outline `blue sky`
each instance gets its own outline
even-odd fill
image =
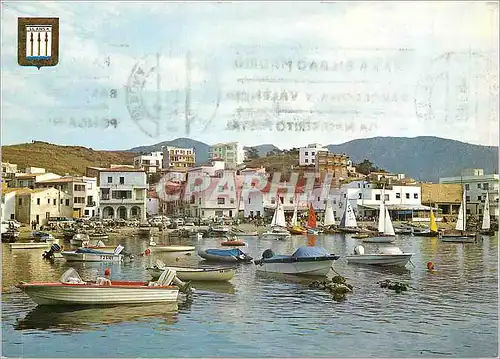
[[[362,137],[431,135],[484,145],[498,145],[498,4],[457,2],[369,3],[187,3],[148,2],[134,3],[102,2],[2,2],[2,144],[11,144],[41,140],[60,144],[81,145],[99,149],[125,149],[186,136],[204,142],[240,141],[247,145],[271,143],[283,148],[301,146],[310,143],[336,144]],[[39,69],[17,65],[17,17],[58,17],[60,22],[60,59],[58,66]],[[109,126],[109,119],[116,119],[117,127]],[[111,90],[116,90],[116,97],[110,97]]]

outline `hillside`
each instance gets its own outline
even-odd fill
[[[152,145],[135,147],[125,151],[137,153],[142,153],[146,154],[150,152],[161,151],[162,146],[168,146],[188,148],[194,148],[196,153],[196,163],[200,164],[208,162],[209,158],[208,155],[208,151],[210,146],[202,142],[201,142],[187,138],[180,138],[170,141],[165,141]]]
[[[244,149],[247,150],[251,148],[257,149],[256,150],[260,157],[262,157],[266,156],[267,153],[273,150],[279,150],[279,148],[272,144],[262,144],[264,145],[252,146],[245,146]]]
[[[30,166],[45,168],[47,172],[52,172],[63,176],[67,173],[71,175],[84,175],[87,166],[108,166],[111,164],[133,164],[133,158],[136,153],[120,151],[100,151],[78,146],[61,146],[39,141],[33,143],[29,143],[6,146],[2,146],[2,161],[17,164],[20,170]]]
[[[373,162],[377,166],[392,172],[403,173],[418,180],[438,182],[439,177],[458,176],[463,168],[483,168],[486,173],[498,173],[498,147],[474,145],[453,140],[427,136],[413,138],[391,137],[382,137],[354,140],[343,144],[326,146],[330,151],[336,153],[346,153],[355,164],[366,158]]]

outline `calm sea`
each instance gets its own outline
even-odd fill
[[[354,292],[343,302],[335,302],[328,293],[307,288],[310,280],[256,273],[254,264],[242,265],[229,283],[209,284],[193,284],[197,291],[190,302],[180,303],[178,310],[161,305],[82,309],[38,308],[28,297],[12,288],[19,281],[56,281],[70,265],[61,260],[53,263],[42,260],[42,250],[11,250],[3,243],[2,264],[2,356],[13,357],[210,357],[216,356],[247,357],[333,356],[350,357],[430,357],[439,356],[462,357],[498,357],[498,238],[483,237],[477,244],[445,244],[434,238],[400,236],[395,243],[405,251],[413,252],[412,263],[402,270],[359,267],[347,264],[343,257],[335,263],[335,269],[354,286]],[[109,266],[112,279],[149,280],[145,269],[159,258],[170,265],[195,265],[199,259],[194,251],[192,255],[168,253],[136,258],[133,262],[120,264],[73,264],[84,275],[96,268],[101,276]],[[291,253],[296,247],[307,244],[306,237],[295,237],[288,241],[275,241],[247,238],[246,250],[257,259],[264,249],[271,248],[276,252]],[[351,254],[357,241],[349,236],[317,236],[316,244],[340,255]],[[412,287],[401,295],[380,287],[377,282],[385,279],[406,282]],[[147,240],[130,237],[110,242],[124,243],[129,252],[138,253],[147,247]],[[203,239],[199,244],[205,247],[215,247],[219,241],[215,239]],[[427,261],[432,261],[437,270],[431,273],[426,270]]]

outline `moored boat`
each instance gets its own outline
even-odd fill
[[[271,222],[271,228],[265,232],[261,234],[261,237],[265,239],[288,239],[292,237],[289,231],[288,232],[283,208],[282,208],[279,199],[276,204],[276,208]]]
[[[55,239],[53,235],[49,233],[45,232],[37,231],[33,231],[32,233],[32,237],[35,242],[53,242]]]
[[[466,231],[466,203],[467,205],[466,197],[466,193],[465,189],[462,189],[462,199],[455,228],[455,230],[447,231],[443,232],[441,236],[440,240],[444,242],[461,242],[470,243],[475,242],[475,238],[476,234]]]
[[[382,200],[380,204],[379,210],[378,227],[378,233],[376,236],[370,237],[363,239],[363,242],[370,243],[390,243],[394,242],[395,231],[392,222],[388,209],[385,204],[385,189],[383,189],[381,194]]]
[[[148,249],[152,252],[176,252],[193,251],[195,250],[195,246],[172,245],[164,244],[158,244],[151,240],[150,240]]]
[[[243,241],[234,236],[228,236],[226,241],[221,242],[221,245],[224,246],[246,246],[246,242]]]
[[[147,268],[148,273],[155,279],[159,278],[165,269],[175,270],[177,278],[183,281],[230,281],[234,276],[237,269],[236,267],[209,267],[201,268],[179,267],[167,266],[158,259],[154,267]]]
[[[253,258],[239,249],[238,248],[230,249],[204,249],[200,248],[198,251],[198,255],[202,258],[208,261],[225,262],[235,263],[242,262],[252,262]]]
[[[487,235],[492,236],[496,233],[495,232],[491,227],[490,209],[489,202],[489,197],[488,192],[486,192],[485,199],[485,201],[483,211],[483,217],[482,222],[481,229],[479,233],[483,235]]]
[[[437,224],[432,208],[431,207],[430,214],[430,221],[429,228],[427,229],[422,230],[414,228],[413,227],[412,232],[413,236],[434,237],[440,236],[439,235]]]
[[[77,233],[71,238],[70,243],[71,245],[75,245],[82,246],[84,242],[86,242],[90,241],[90,239],[88,235],[84,233]]]
[[[260,260],[254,261],[257,271],[273,273],[277,273],[297,275],[326,276],[330,270],[334,261],[341,257],[337,255],[328,253],[325,248],[319,247],[304,246],[299,248],[291,255],[283,255],[275,254],[270,248],[264,251]]]
[[[351,205],[348,199],[346,197],[345,208],[343,215],[339,224],[338,231],[342,233],[356,233],[364,232],[364,230],[358,227],[357,220]]]
[[[84,248],[79,248],[74,251],[62,251],[61,254],[67,262],[68,261],[97,262],[119,262],[123,261],[124,257],[121,253],[124,247],[119,244],[115,249],[113,253],[106,251],[101,251],[96,249]]]
[[[22,282],[15,287],[24,291],[33,301],[39,305],[105,305],[128,304],[137,304],[169,302],[177,302],[180,287],[171,285],[175,277],[175,271],[173,277],[170,272],[165,271],[157,282],[127,281],[112,281],[106,278],[97,278],[96,281],[83,281],[74,268],[69,268],[62,276],[59,282],[38,282],[28,283]]]
[[[246,232],[236,227],[232,227],[230,231],[231,234],[237,236],[258,236],[258,232],[254,231]]]
[[[9,244],[10,249],[32,249],[49,248],[53,244],[51,243],[45,242],[47,243],[41,242],[17,242],[13,243]]]
[[[413,253],[406,253],[402,252],[400,248],[393,246],[385,246],[378,248],[377,252],[365,254],[363,246],[356,246],[354,249],[354,255],[346,256],[348,263],[361,264],[371,265],[388,266],[405,266],[412,257]]]

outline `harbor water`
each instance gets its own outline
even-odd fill
[[[342,256],[334,265],[335,270],[354,286],[353,293],[348,294],[345,301],[336,302],[328,292],[307,288],[312,279],[257,273],[254,264],[242,264],[231,282],[209,284],[195,283],[196,292],[190,300],[179,303],[178,308],[165,305],[151,305],[135,307],[91,308],[38,307],[24,294],[13,286],[20,281],[58,281],[62,273],[72,266],[84,275],[96,269],[102,277],[106,268],[111,268],[111,279],[150,280],[145,269],[159,259],[170,265],[196,265],[200,259],[195,253],[155,253],[149,256],[136,256],[132,262],[119,264],[50,262],[42,259],[43,250],[10,250],[7,244],[2,245],[2,356],[13,357],[288,357],[294,356],[363,357],[489,357],[498,356],[498,237],[482,237],[474,244],[444,243],[435,238],[398,236],[395,243],[404,251],[415,254],[404,269],[369,267],[348,264],[344,258],[360,242],[349,235],[317,236],[315,244]],[[295,236],[286,241],[264,240],[253,237],[244,238],[249,246],[241,248],[257,259],[268,247],[277,253],[291,253],[298,247],[309,242],[305,236]],[[128,251],[137,254],[147,248],[147,239],[130,237],[111,239],[111,243],[123,243]],[[386,279],[407,283],[411,288],[400,294],[381,287],[376,283]],[[208,238],[198,242],[203,247],[219,247],[221,240]],[[430,273],[425,265],[431,260],[436,270]],[[171,244],[186,244],[190,241],[172,241]],[[372,247],[366,243],[365,254]]]

